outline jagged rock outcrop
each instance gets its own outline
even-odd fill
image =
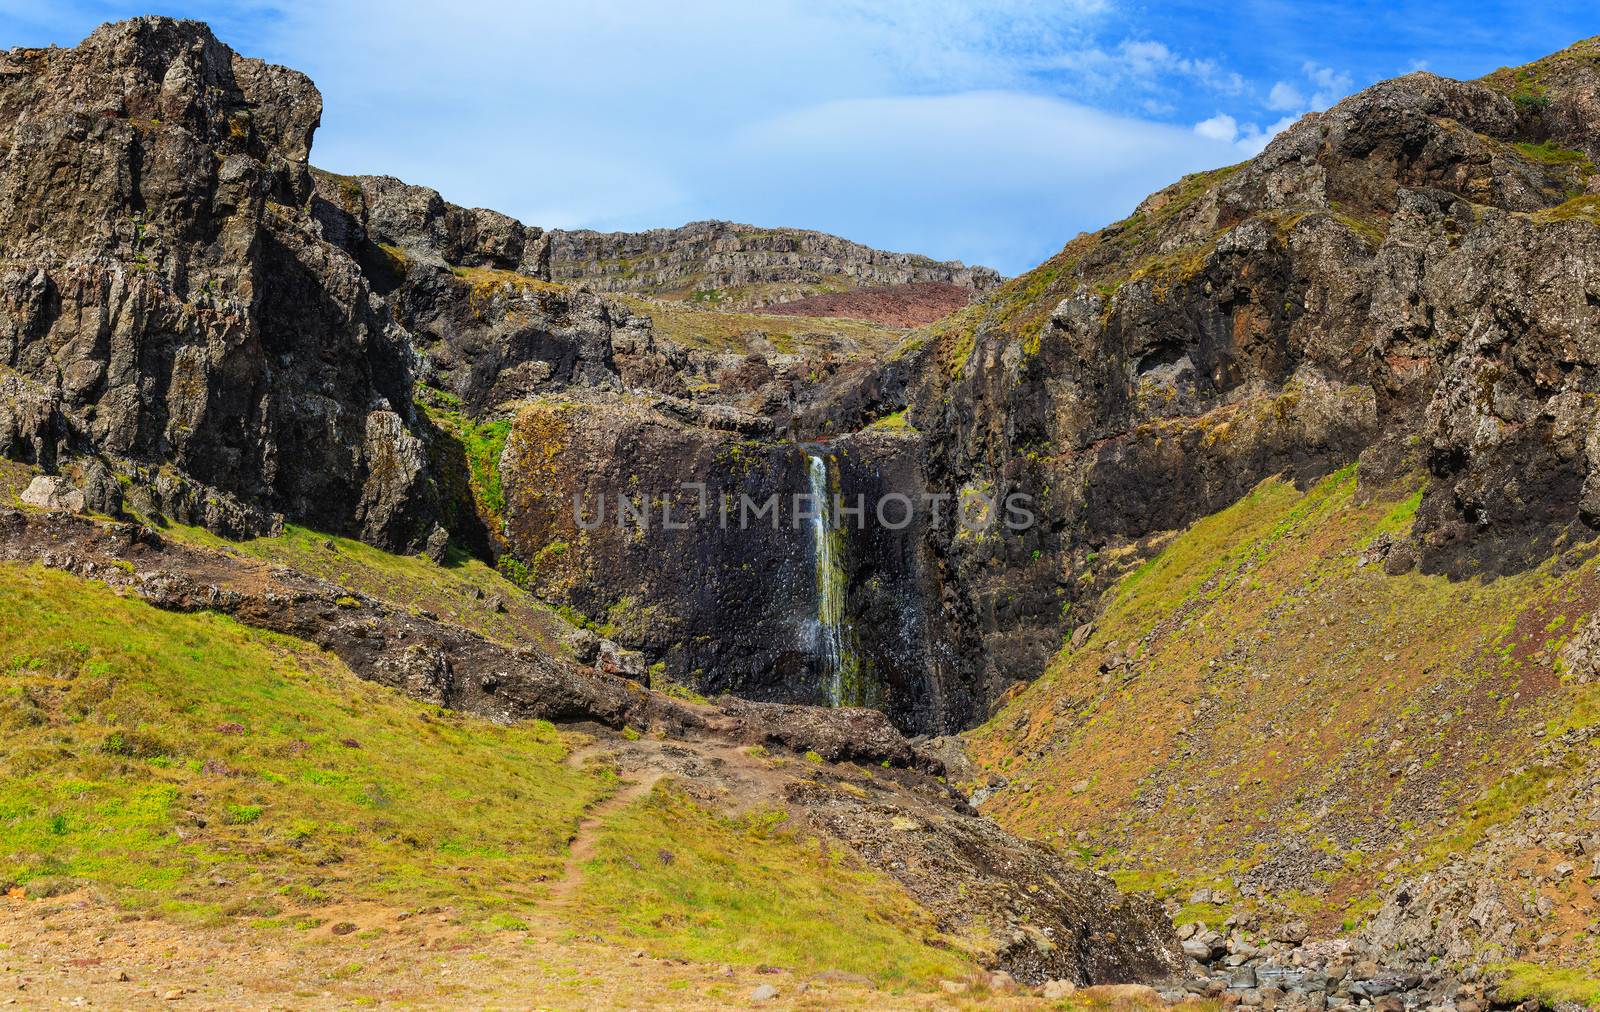
[[[435,509],[431,482],[417,462],[410,393],[411,349],[354,260],[316,234],[303,208],[313,189],[306,156],[321,112],[320,94],[303,74],[235,55],[201,23],[142,17],[101,28],[73,50],[13,50],[0,59],[0,262],[0,363],[7,371],[0,393],[0,449],[50,468],[68,454],[99,453],[136,467],[170,465],[215,494],[235,494],[256,509],[402,548],[424,533]]]
[[[371,256],[365,242],[396,247],[409,259],[422,258],[437,266],[510,270],[548,281],[548,239],[541,228],[529,226],[497,211],[479,208],[464,208],[444,201],[437,191],[384,176],[344,176],[312,169],[317,193],[327,204],[317,210],[333,241]],[[360,231],[352,233],[332,210],[342,211]]]
[[[872,249],[826,233],[786,228],[766,228],[721,221],[701,221],[671,229],[657,229],[640,233],[602,233],[586,230],[549,232],[549,269],[552,280],[577,282],[598,291],[689,297],[728,308],[750,308],[776,305],[816,295],[873,287],[938,282],[982,294],[1001,280],[991,269]]]
[[[1594,520],[1600,460],[1591,450],[1600,372],[1600,121],[1595,118],[1599,44],[1591,40],[1530,68],[1469,83],[1418,73],[1379,85],[1294,125],[1245,166],[1194,176],[1148,198],[1129,219],[1071,243],[1052,260],[940,325],[915,353],[907,419],[926,436],[928,481],[951,494],[978,484],[1034,496],[1047,523],[976,545],[946,539],[935,546],[963,600],[946,603],[948,616],[973,622],[984,645],[980,670],[951,673],[945,681],[973,679],[987,698],[1037,671],[1121,569],[1106,566],[1105,553],[1218,510],[1273,473],[1309,478],[1359,457],[1369,486],[1416,468],[1432,475],[1414,536],[1423,567],[1457,574],[1516,570],[1545,558],[1561,529]],[[836,403],[859,413],[872,384],[892,398],[901,384],[873,379],[838,392]]]

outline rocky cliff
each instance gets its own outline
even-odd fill
[[[1299,960],[1298,993],[1352,1002],[1449,984],[1435,962],[1478,980],[1484,963],[1578,953],[1591,933],[1552,915],[1597,910],[1575,871],[1600,834],[1583,798],[1593,787],[1595,544],[1600,484],[1600,41],[1469,83],[1419,73],[1381,84],[1294,125],[1251,162],[1185,178],[1020,278],[876,251],[816,233],[705,223],[637,235],[549,232],[387,177],[330,175],[308,165],[321,99],[304,76],[234,55],[201,24],[148,17],[101,28],[75,50],[11,50],[0,62],[0,450],[27,467],[26,506],[195,524],[233,540],[280,531],[284,520],[446,562],[476,555],[561,615],[575,671],[538,643],[510,647],[277,573],[277,597],[220,558],[171,551],[134,528],[10,516],[10,555],[99,577],[166,607],[216,609],[328,643],[366,676],[430,700],[480,712],[709,735],[712,760],[759,739],[823,759],[935,763],[873,713],[796,710],[776,703],[866,704],[907,732],[979,731],[936,748],[954,778],[1007,825],[1079,847],[1133,884],[1158,885],[1186,927],[1185,951],[1215,990]],[[908,880],[894,809],[860,810],[799,776],[782,789],[823,830]],[[1091,909],[1058,923],[1087,947],[1064,952],[1016,921],[1021,894],[983,907],[1019,973],[1095,976]],[[914,852],[951,881],[1015,849],[941,798],[936,833]],[[804,516],[795,496],[817,490],[874,508],[892,494],[915,503],[898,526]],[[1117,966],[1172,967],[1165,929],[1136,910]],[[970,529],[954,522],[968,504],[1019,496],[1035,522]],[[1119,901],[1024,848],[1042,883]],[[1308,932],[1347,931],[1375,912],[1348,952],[1302,946]],[[1355,951],[1405,964],[1397,978],[1357,974]],[[137,568],[180,558],[198,574],[190,587]],[[923,897],[954,919],[961,890]],[[72,539],[104,540],[88,565]],[[970,842],[971,867],[940,863]],[[1502,887],[1512,865],[1534,893]],[[924,307],[954,312],[910,330]]]
[[[355,261],[320,237],[305,209],[314,192],[306,160],[321,108],[320,96],[304,75],[234,55],[198,23],[139,19],[101,28],[74,50],[13,50],[0,61],[0,215],[5,237],[0,243],[0,356],[5,394],[0,400],[0,450],[51,467],[68,454],[94,452],[118,459],[124,472],[171,466],[169,480],[143,480],[136,491],[144,507],[240,534],[270,529],[274,513],[333,530],[357,532],[377,544],[404,546],[427,532],[435,501],[411,405],[412,350]]]
[[[951,492],[978,482],[1037,496],[1049,524],[983,544],[947,544],[941,551],[984,642],[986,696],[1036,673],[1072,627],[1091,618],[1107,581],[1144,554],[1141,541],[1221,509],[1271,474],[1309,479],[1359,457],[1364,488],[1420,468],[1430,477],[1410,549],[1424,568],[1458,575],[1517,571],[1547,558],[1563,530],[1586,538],[1600,462],[1593,451],[1600,361],[1600,195],[1596,43],[1587,41],[1541,63],[1470,83],[1417,74],[1378,85],[1292,127],[1248,164],[1188,178],[1148,198],[1128,220],[1076,240],[1050,261],[927,332],[907,400],[909,422],[926,433],[929,478]]]
[[[842,318],[743,314],[710,305],[611,299],[560,281],[578,251],[615,243],[658,259],[656,279],[696,274],[736,285],[822,287],[909,284],[922,303],[993,284],[993,272],[876,251],[821,234],[712,225],[629,238],[546,232],[492,211],[454,206],[430,189],[379,176],[337,176],[308,165],[321,99],[304,76],[233,55],[201,24],[148,17],[102,28],[74,50],[13,50],[4,60],[5,296],[0,302],[0,451],[82,485],[93,510],[199,524],[232,538],[276,531],[285,520],[406,552],[455,544],[489,559],[578,620],[648,653],[644,661],[677,683],[774,699],[819,700],[821,677],[814,654],[816,578],[806,530],[789,524],[747,537],[698,524],[690,534],[574,530],[573,494],[607,497],[638,492],[674,494],[680,481],[748,491],[758,502],[805,490],[805,456],[790,443],[818,387],[880,358],[905,336],[902,328]],[[932,682],[911,663],[896,663],[875,698],[900,715],[924,707]],[[927,581],[904,546],[876,585],[920,615]],[[894,634],[901,657],[921,656],[930,640],[909,630]],[[855,552],[855,572],[873,571],[874,554]]]
[[[818,699],[816,547],[798,524],[765,532],[580,529],[572,497],[674,495],[680,481],[781,499],[806,490],[808,464],[793,438],[826,440],[839,495],[1031,496],[1040,524],[972,536],[921,512],[906,531],[839,532],[847,624],[874,697],[910,727],[951,730],[974,722],[1010,684],[1036,676],[1067,633],[1093,616],[1103,591],[1164,534],[1230,504],[1271,474],[1310,480],[1359,457],[1364,488],[1422,469],[1431,476],[1409,552],[1430,572],[1513,572],[1546,558],[1561,533],[1593,516],[1595,66],[1592,43],[1476,83],[1418,74],[1383,84],[1294,126],[1251,163],[1189,178],[1151,197],[1127,220],[1075,241],[1039,269],[1000,286],[991,272],[874,251],[825,235],[707,223],[635,235],[548,232],[386,177],[341,177],[308,168],[320,99],[304,77],[235,56],[196,24],[143,19],[103,28],[76,50],[14,51],[6,56],[5,342],[0,431],[7,454],[79,475],[90,460],[129,481],[129,505],[237,534],[273,529],[277,516],[396,548],[444,538],[496,560],[539,593],[640,650],[673,681],[773,698]],[[971,289],[979,301],[915,332],[833,319],[732,313],[719,293],[738,288],[758,303],[841,287],[932,284]],[[637,297],[701,292],[691,305]]]
[[[638,233],[602,233],[590,231],[554,231],[549,234],[551,278],[585,285],[598,291],[635,293],[729,308],[760,308],[856,289],[935,283],[977,294],[993,288],[1001,280],[993,270],[909,254],[878,251],[826,233],[786,228],[766,228],[721,221],[707,221]]]

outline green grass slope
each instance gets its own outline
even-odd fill
[[[767,964],[859,974],[895,984],[970,974],[972,964],[898,888],[880,876],[861,871],[844,851],[801,841],[786,830],[781,812],[760,812],[735,819],[708,813],[670,785],[661,785],[608,824],[588,869],[579,904],[588,915],[617,926],[623,937],[665,957],[754,965]],[[674,841],[666,850],[658,845],[663,834]]]
[[[898,886],[837,849],[793,831],[781,810],[725,817],[666,783],[631,805],[594,807],[620,789],[618,774],[602,764],[572,762],[568,736],[542,721],[507,726],[419,703],[356,677],[335,658],[299,641],[254,630],[221,616],[162,612],[99,584],[52,571],[4,562],[0,577],[0,894],[44,898],[84,888],[125,909],[186,924],[243,924],[265,930],[319,930],[359,909],[448,908],[468,929],[529,931],[529,942],[596,937],[693,961],[855,972],[901,986],[974,969]],[[600,821],[573,897],[555,895],[570,871],[571,843],[585,817]]]
[[[532,643],[550,651],[561,651],[561,633],[569,627],[558,615],[487,564],[453,547],[443,566],[424,557],[391,554],[356,540],[330,535],[289,524],[281,536],[230,542],[198,527],[164,525],[163,534],[200,547],[226,549],[315,576],[411,611],[428,611],[449,622],[471,629],[490,639],[510,644]]]
[[[1364,558],[1376,538],[1407,529],[1418,500],[1403,493],[1361,502],[1352,466],[1305,491],[1272,479],[1235,505],[1172,538],[1159,555],[1122,578],[1087,644],[1062,650],[1042,678],[969,737],[969,748],[986,772],[1010,781],[984,808],[1006,826],[1079,849],[1128,884],[1184,900],[1198,887],[1217,887],[1235,909],[1255,908],[1265,893],[1281,918],[1303,914],[1325,931],[1361,923],[1381,887],[1465,853],[1490,829],[1563,790],[1565,770],[1531,761],[1540,743],[1563,729],[1600,719],[1600,691],[1563,673],[1559,649],[1600,602],[1600,579],[1590,546],[1576,546],[1537,569],[1509,577],[1455,581],[1415,570],[1396,576]],[[1219,923],[1224,911],[1200,902],[1179,915]]]
[[[68,575],[7,565],[0,568],[0,733],[7,744],[0,764],[0,875],[35,892],[58,891],[79,882],[97,884],[126,906],[205,915],[244,912],[270,918],[340,900],[392,900],[410,904],[448,899],[487,909],[535,900],[539,881],[559,872],[570,832],[585,808],[612,790],[613,778],[564,766],[565,746],[549,725],[500,726],[417,704],[355,677],[336,660],[295,641],[246,629],[223,617],[164,613]]]

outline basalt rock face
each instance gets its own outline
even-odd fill
[[[436,191],[385,177],[347,177],[316,171],[312,211],[322,233],[360,263],[398,321],[403,324],[418,357],[416,378],[457,398],[472,415],[481,415],[501,405],[574,384],[618,388],[621,379],[614,345],[645,356],[654,350],[647,318],[634,318],[626,309],[545,280],[547,244],[543,233],[493,211],[463,208],[444,202]]]
[[[101,454],[134,468],[171,466],[216,496],[238,495],[263,519],[276,512],[396,548],[427,532],[434,499],[411,414],[411,351],[354,260],[320,238],[302,209],[313,188],[306,160],[322,102],[311,82],[299,73],[236,56],[199,23],[142,18],[103,27],[72,50],[14,50],[0,58],[0,260],[0,367],[0,451],[50,467],[67,454]]]
[[[116,509],[205,526],[230,538],[274,533],[286,519],[397,550],[444,549],[440,526],[457,545],[498,557],[533,590],[614,633],[674,682],[768,699],[820,702],[815,547],[805,526],[793,522],[793,495],[807,491],[805,457],[789,440],[808,424],[833,434],[865,424],[878,401],[837,412],[809,394],[841,370],[828,339],[772,360],[717,345],[659,339],[649,316],[561,279],[637,292],[722,285],[750,304],[870,286],[920,285],[971,293],[993,287],[994,272],[869,249],[828,235],[710,223],[636,236],[548,233],[493,211],[453,206],[435,191],[382,176],[339,176],[308,167],[322,99],[304,76],[234,55],[201,24],[145,17],[102,28],[75,50],[11,51],[0,68],[0,107],[6,113],[0,203],[0,451],[76,481],[109,470],[129,484]],[[943,577],[915,525],[909,532],[868,531],[846,540],[853,650],[872,677],[872,698],[907,726],[946,726],[936,615]],[[627,535],[614,525],[617,494],[672,493],[684,480],[784,506],[779,528],[708,525]],[[920,465],[903,441],[863,439],[837,463],[845,496],[919,482]],[[611,501],[614,516],[599,530],[577,530],[571,497]],[[529,442],[545,416],[576,419],[563,439]],[[627,279],[580,265],[643,257]]]
[[[817,295],[872,287],[941,282],[977,294],[993,288],[1001,279],[992,269],[872,249],[828,234],[796,229],[770,229],[722,221],[703,221],[672,229],[658,229],[640,233],[602,233],[590,231],[554,231],[549,234],[549,268],[552,279],[579,283],[599,291],[694,297],[727,308],[753,308],[790,302]]]
[[[931,486],[954,493],[977,488],[1032,496],[1041,525],[967,543],[934,533],[934,548],[959,599],[945,606],[952,624],[971,621],[984,646],[975,678],[988,697],[1038,672],[1116,576],[1145,554],[1149,539],[1224,507],[1272,473],[1308,479],[1360,458],[1363,484],[1421,469],[1430,479],[1413,537],[1423,566],[1456,574],[1517,570],[1547,557],[1564,531],[1600,518],[1600,209],[1599,44],[1591,40],[1530,68],[1464,83],[1418,73],[1376,86],[1292,127],[1249,164],[1195,176],[1150,197],[1126,221],[1070,243],[1056,258],[932,329],[910,382],[908,419],[927,435],[925,469]],[[899,383],[858,382],[834,401],[849,411]]]
[[[720,429],[691,414],[673,416],[671,404],[636,396],[596,393],[557,401],[535,400],[517,410],[500,464],[506,491],[506,532],[541,595],[588,618],[608,637],[645,652],[656,668],[652,676],[708,693],[731,692],[751,698],[823,703],[812,645],[815,575],[805,527],[795,522],[792,493],[805,490],[805,458],[793,445],[750,438],[736,430]]]

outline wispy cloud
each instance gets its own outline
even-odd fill
[[[1231,114],[1220,113],[1195,123],[1194,131],[1200,136],[1234,144],[1241,152],[1252,156],[1260,152],[1275,136],[1294,124],[1305,113],[1325,110],[1352,91],[1355,82],[1350,74],[1308,61],[1302,64],[1300,80],[1275,80],[1260,104],[1267,111],[1288,114],[1264,126],[1252,121],[1241,121]]]
[[[1414,64],[1475,73],[1533,57],[1600,28],[1600,10],[1576,0],[1556,0],[1538,13],[1480,12],[1467,5],[1427,17],[1375,5],[1359,17],[1330,17],[1323,6],[1298,1],[1247,6],[1223,21],[1188,5],[1155,8],[1113,0],[723,0],[453,1],[447,5],[411,0],[158,0],[165,12],[208,20],[236,48],[308,71],[324,92],[324,119],[312,158],[340,172],[385,172],[437,187],[453,201],[495,207],[542,225],[644,228],[710,216],[823,228],[877,245],[990,263],[1010,273],[1028,268],[1079,230],[1100,226],[1183,172],[1251,155],[1305,111],[1325,108],[1358,86]],[[74,43],[100,21],[148,12],[150,0],[0,0],[0,44]]]

